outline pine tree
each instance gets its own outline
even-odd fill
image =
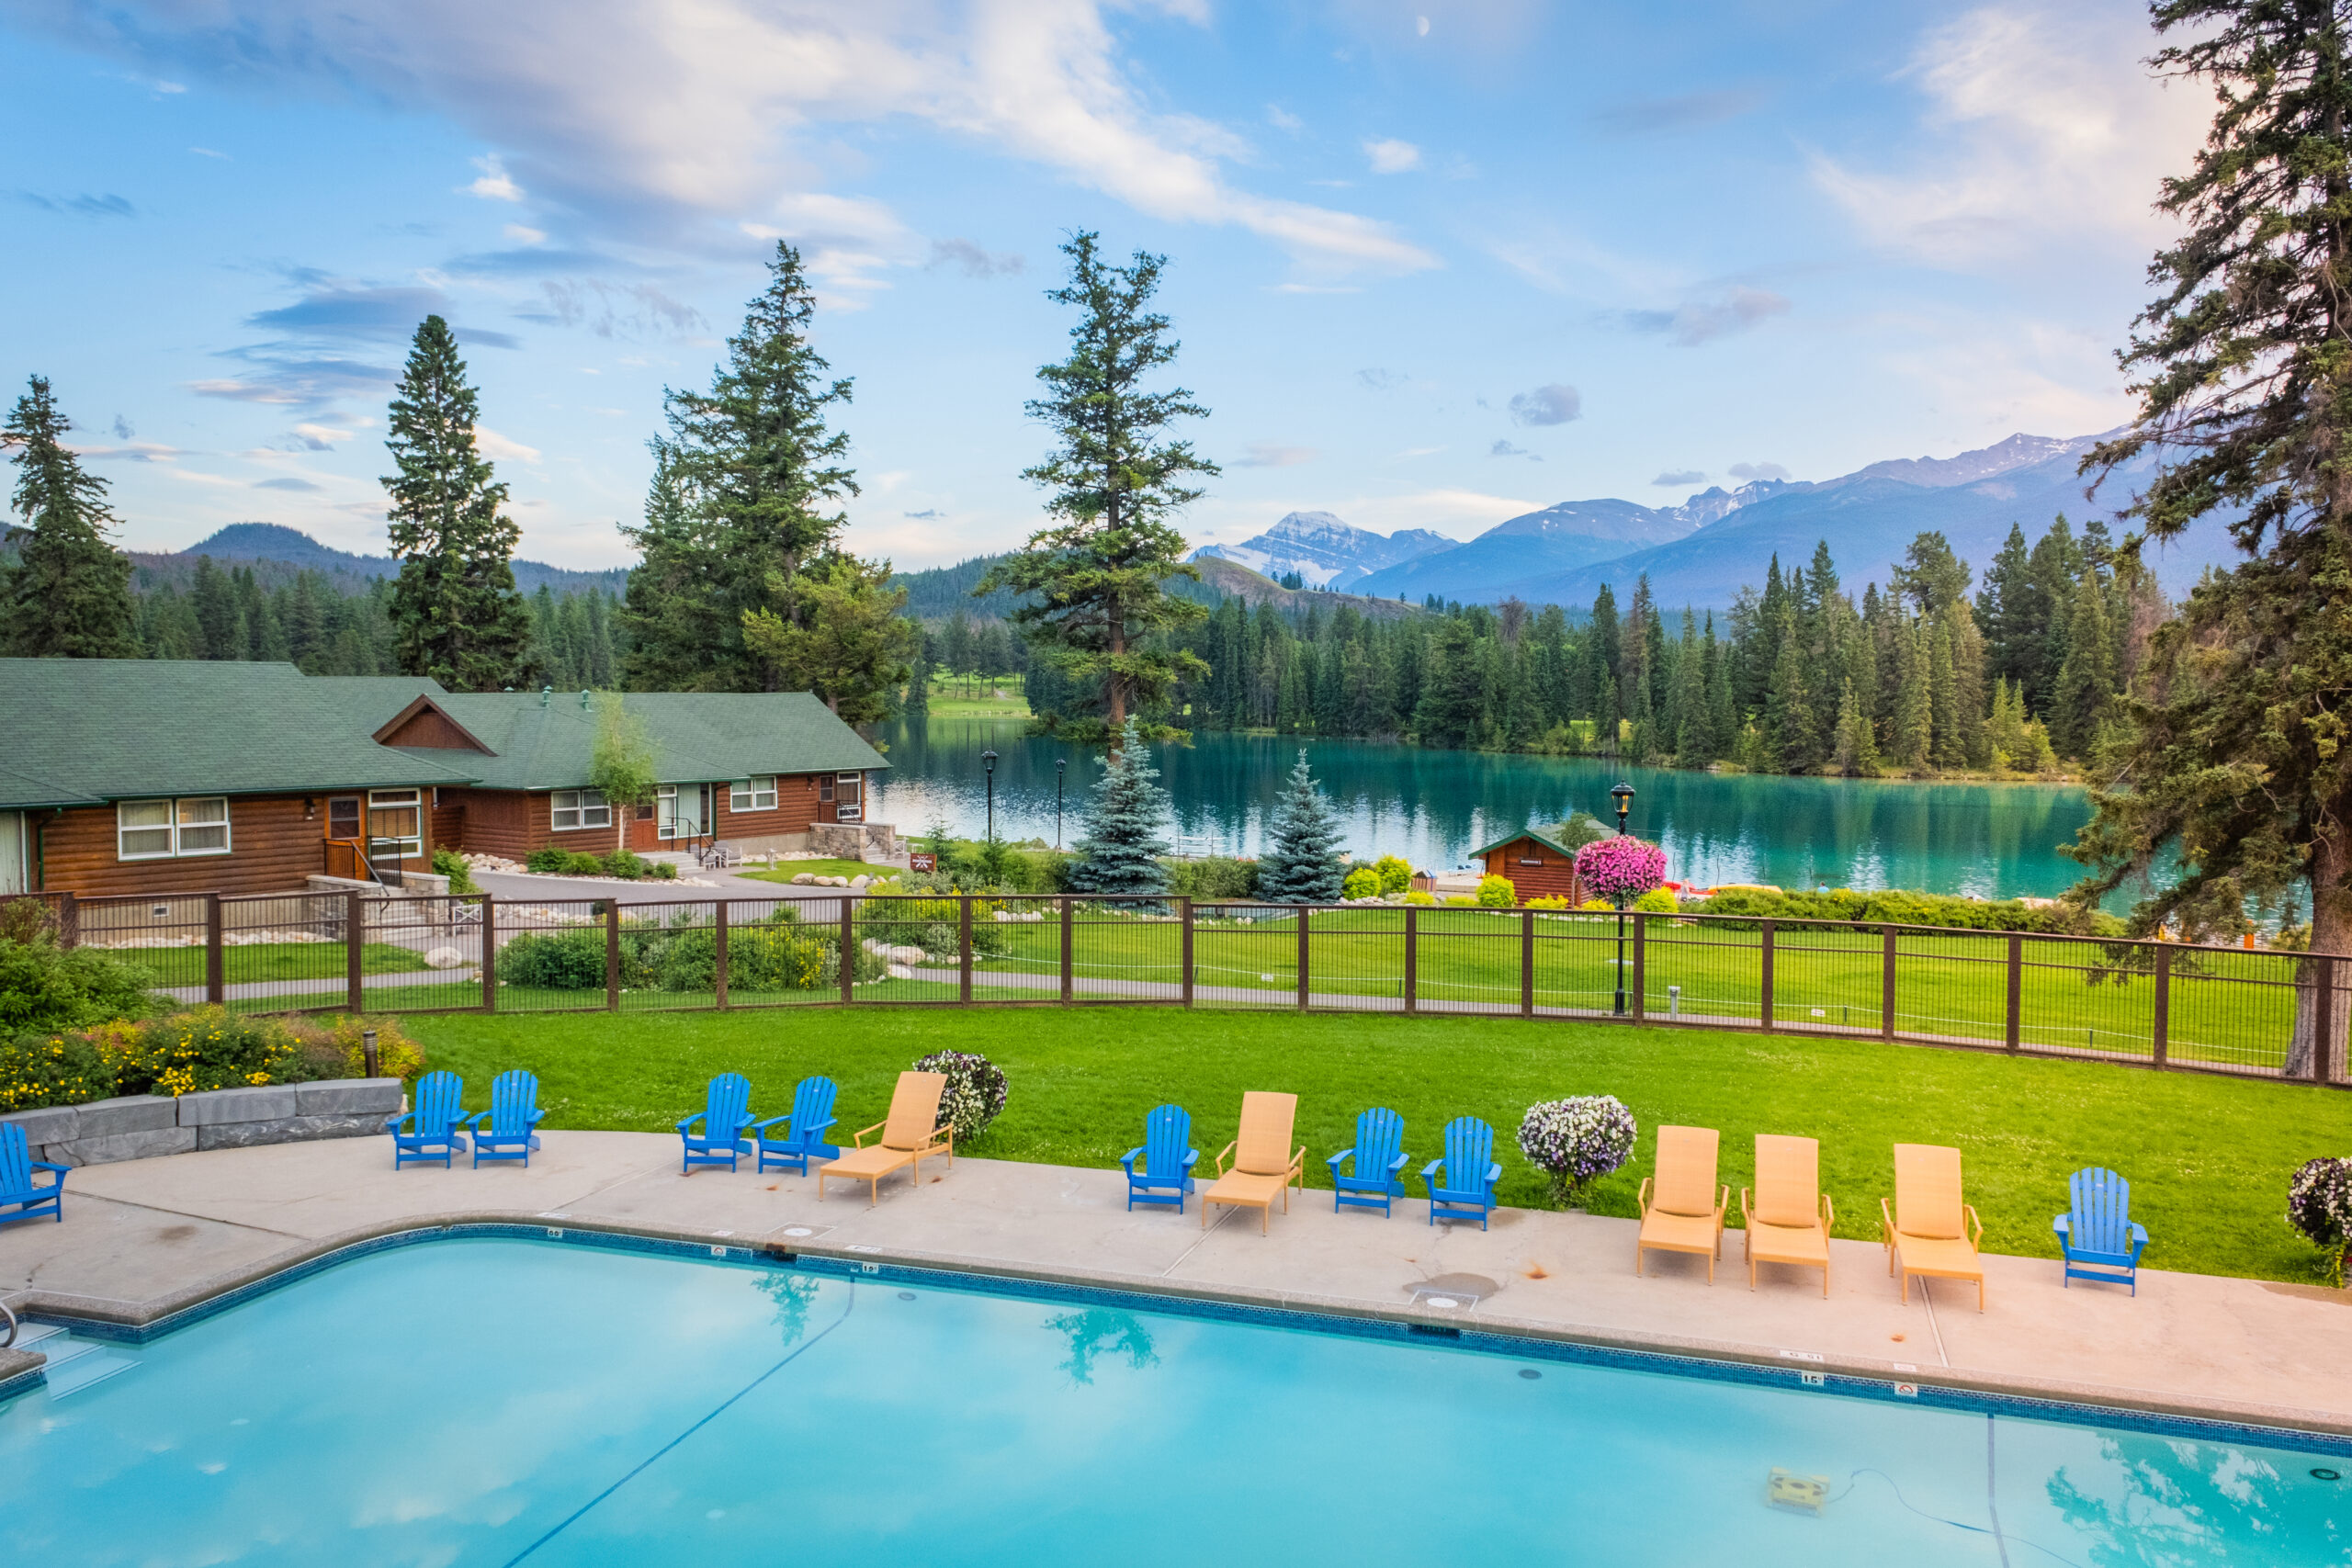
[[[1875,776],[1881,769],[1871,722],[1862,709],[1850,678],[1843,683],[1830,759],[1839,773],[1850,776]]]
[[[1932,712],[1929,691],[1930,651],[1926,619],[1907,619],[1897,630],[1897,675],[1889,752],[1896,765],[1911,773],[1924,772],[1928,766],[1933,739]]]
[[[1137,721],[1131,716],[1125,728],[1120,745],[1111,753],[1103,778],[1095,785],[1083,836],[1075,844],[1068,878],[1072,890],[1079,893],[1157,895],[1166,892],[1169,878],[1160,858],[1170,852],[1164,831],[1173,813],[1167,792],[1153,782],[1158,777]]]
[[[1731,669],[1731,650],[1716,642],[1711,611],[1706,623],[1705,636],[1711,747],[1717,759],[1730,752],[1736,744],[1739,729],[1739,715],[1734,700]]]
[[[2104,592],[2096,566],[2086,566],[2075,588],[2068,621],[2066,658],[2056,674],[2049,715],[2053,746],[2069,757],[2088,759],[2100,728],[2112,713],[2117,694],[2113,647],[2108,623]]]
[[[1951,614],[1937,615],[1928,634],[1928,683],[1931,739],[1930,756],[1938,769],[1955,768],[1962,765],[1965,758],[1961,746]]]
[[[390,498],[387,525],[391,552],[401,562],[390,605],[400,667],[406,674],[429,676],[453,691],[488,691],[512,681],[531,635],[528,610],[516,590],[511,564],[520,528],[503,513],[507,492],[476,446],[479,400],[446,320],[431,314],[419,328],[390,411],[388,445],[401,471],[381,480]]]
[[[678,691],[707,689],[728,666],[726,641],[739,623],[726,616],[718,550],[688,506],[677,457],[665,442],[653,442],[656,462],[640,525],[620,530],[639,551],[641,562],[629,572],[625,602],[617,614],[630,643],[621,660],[622,682],[631,690]]]
[[[1053,426],[1060,444],[1023,476],[1048,490],[1047,508],[1055,520],[986,573],[975,593],[1011,591],[1020,600],[1012,615],[1033,642],[1047,648],[1070,676],[1100,684],[1105,732],[1121,731],[1131,710],[1163,700],[1179,681],[1208,676],[1208,666],[1190,650],[1161,651],[1151,638],[1206,617],[1204,606],[1167,592],[1170,579],[1200,576],[1184,559],[1185,541],[1169,520],[1203,492],[1186,482],[1220,470],[1168,431],[1177,421],[1207,415],[1183,388],[1147,392],[1145,380],[1174,361],[1179,350],[1167,318],[1149,310],[1166,258],[1137,252],[1125,268],[1104,264],[1093,231],[1080,231],[1061,247],[1071,262],[1069,282],[1048,297],[1080,312],[1067,359],[1039,368],[1048,394],[1027,404],[1029,415]]]
[[[843,552],[828,552],[794,579],[771,583],[771,595],[786,600],[790,620],[766,609],[744,611],[744,637],[753,653],[779,671],[786,687],[811,691],[844,721],[856,725],[886,717],[897,693],[914,674],[910,658],[919,649],[920,634],[903,614],[908,590],[890,586],[890,562],[868,563]]]
[[[1781,626],[1775,639],[1779,649],[1767,694],[1763,715],[1764,742],[1781,772],[1796,773],[1805,771],[1819,761],[1813,753],[1815,722],[1802,637],[1796,633],[1794,606],[1784,598],[1781,612]]]
[[[23,526],[0,525],[0,542],[14,542],[18,555],[14,565],[0,563],[0,654],[17,657],[135,658],[141,654],[130,587],[131,562],[108,541],[108,531],[120,525],[106,499],[107,481],[85,473],[64,438],[73,426],[56,407],[49,380],[35,375],[0,433],[0,444],[17,470],[11,503]]]
[[[1682,767],[1702,767],[1715,758],[1707,686],[1706,658],[1699,642],[1694,615],[1688,607],[1683,613],[1680,639],[1675,661],[1670,715],[1673,726],[1669,743]]]
[[[1259,860],[1258,896],[1266,901],[1286,903],[1333,903],[1341,896],[1343,874],[1338,852],[1342,828],[1314,781],[1303,749],[1268,821],[1267,844]]]
[[[249,637],[232,579],[207,555],[198,557],[192,585],[193,614],[199,632],[200,657],[210,661],[243,659]]]

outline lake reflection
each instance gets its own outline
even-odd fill
[[[2081,789],[2051,785],[1930,784],[1713,774],[1616,766],[1596,760],[1453,752],[1367,742],[1200,733],[1190,747],[1155,748],[1154,759],[1175,802],[1181,832],[1220,852],[1256,853],[1266,817],[1302,744],[1321,785],[1347,820],[1346,846],[1360,857],[1395,852],[1423,867],[1453,868],[1478,846],[1530,822],[1555,822],[1577,807],[1613,821],[1608,788],[1622,778],[1636,789],[1630,826],[1667,848],[1670,876],[1695,883],[1760,882],[1787,886],[1901,887],[1983,897],[2055,896],[2081,874],[2059,851],[2090,815]],[[944,718],[882,727],[892,768],[876,792],[873,818],[916,835],[942,817],[957,835],[978,836],[986,819],[982,750],[994,749],[997,830],[1006,838],[1055,840],[1056,761],[1068,759],[1065,844],[1080,833],[1086,795],[1102,773],[1102,753],[1023,734],[1020,723]]]

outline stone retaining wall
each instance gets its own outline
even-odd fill
[[[228,1089],[177,1097],[127,1096],[76,1105],[1,1113],[0,1120],[24,1125],[32,1157],[75,1167],[200,1150],[376,1134],[403,1108],[403,1086],[397,1077]]]

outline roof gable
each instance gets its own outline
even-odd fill
[[[653,752],[655,776],[662,784],[718,782],[764,774],[882,770],[890,766],[874,748],[810,694],[628,693],[620,695],[626,711],[640,722]],[[484,787],[506,789],[571,788],[584,785],[589,778],[599,719],[590,693],[464,693],[435,698],[435,704],[492,754],[468,760]],[[464,754],[440,750],[434,756],[452,760]]]
[[[1576,852],[1561,844],[1546,834],[1533,829],[1521,829],[1470,852],[1472,858],[1479,858],[1521,840],[1530,840],[1573,862]]]

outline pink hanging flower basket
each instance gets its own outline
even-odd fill
[[[1664,852],[1657,845],[1629,836],[1621,835],[1594,840],[1580,847],[1575,857],[1576,871],[1589,893],[1622,906],[1664,884],[1666,864]]]

